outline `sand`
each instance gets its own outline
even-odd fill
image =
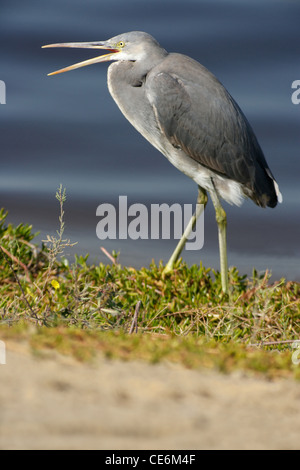
[[[0,365],[0,449],[89,449],[126,450],[155,449],[159,450],[218,449],[300,449],[300,384],[290,379],[277,379],[272,381],[239,373],[228,375],[206,370],[191,370],[167,363],[153,365],[138,361],[125,362],[97,357],[93,363],[80,363],[71,358],[51,352],[40,356],[32,355],[27,344],[10,341],[6,344],[6,365]]]

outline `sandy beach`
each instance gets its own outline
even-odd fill
[[[167,363],[152,365],[140,361],[126,362],[99,357],[91,363],[80,363],[73,359],[52,352],[33,355],[26,342],[9,341],[6,345],[6,364],[0,366],[0,449],[128,449],[132,450],[153,449],[300,449],[300,384],[290,379],[279,379],[272,381],[239,373],[227,375],[205,370],[190,370]]]

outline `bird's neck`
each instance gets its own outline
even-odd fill
[[[125,82],[128,86],[139,87],[143,84],[148,73],[166,57],[167,53],[164,55],[158,55],[150,60],[143,60],[143,59],[135,61],[120,61],[112,63],[109,67],[108,74],[108,80],[109,84],[113,82],[117,85],[121,81],[125,86]]]
[[[161,48],[161,49],[153,51],[149,51],[145,57],[145,58],[135,61],[134,64],[135,73],[139,73],[142,75],[146,75],[155,67],[160,63],[168,56],[168,52],[165,50]]]

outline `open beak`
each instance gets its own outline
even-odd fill
[[[114,60],[114,54],[119,53],[121,49],[115,49],[110,46],[106,41],[102,42],[98,42],[76,43],[63,43],[53,44],[42,46],[42,48],[62,47],[77,48],[100,49],[110,50],[110,53],[80,62],[75,64],[53,72],[48,74],[49,76],[52,75],[62,73],[99,62],[104,62]]]

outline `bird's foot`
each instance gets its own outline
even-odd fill
[[[174,266],[173,267],[173,263],[170,263],[168,262],[165,267],[162,273],[163,277],[165,277],[165,276],[170,274],[173,270]]]

